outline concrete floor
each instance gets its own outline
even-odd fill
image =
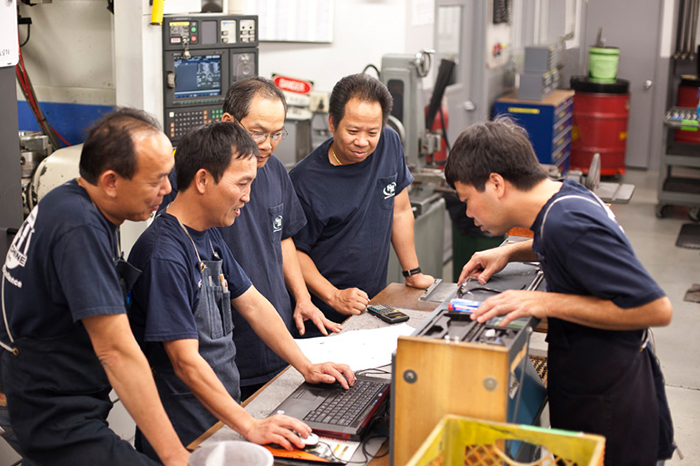
[[[630,204],[614,204],[612,209],[625,230],[636,253],[642,263],[665,291],[672,302],[674,311],[672,323],[667,327],[654,329],[657,352],[665,375],[668,397],[675,426],[676,442],[686,460],[682,463],[677,453],[666,465],[700,464],[700,361],[700,304],[683,301],[685,291],[695,283],[700,283],[700,251],[674,246],[682,224],[691,223],[688,217],[688,208],[676,207],[668,218],[660,219],[656,218],[658,172],[650,172],[638,170],[629,170],[619,181],[637,186]]]

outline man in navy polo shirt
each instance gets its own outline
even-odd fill
[[[609,208],[586,188],[570,180],[551,181],[539,164],[525,132],[507,118],[468,127],[455,142],[445,169],[446,180],[456,189],[459,199],[467,204],[466,214],[482,229],[500,235],[515,227],[530,228],[535,239],[475,253],[462,270],[460,282],[470,275],[483,284],[510,261],[540,261],[547,284],[547,292],[510,290],[488,299],[473,313],[472,318],[482,322],[498,315],[505,315],[502,326],[519,317],[532,316],[548,321],[548,390],[551,427],[600,434],[606,436],[605,465],[655,465],[657,461],[670,458],[673,452],[673,430],[661,373],[648,336],[648,327],[669,325],[673,309],[670,301],[637,259],[628,240]]]
[[[132,109],[121,109],[98,120],[89,133],[82,149],[79,167],[80,176],[51,191],[35,207],[16,235],[2,269],[2,308],[5,324],[1,326],[2,377],[12,424],[22,450],[34,464],[71,465],[85,464],[134,465],[157,465],[108,428],[106,419],[112,405],[109,395],[112,388],[154,447],[162,463],[185,466],[189,456],[176,435],[159,399],[149,365],[130,330],[125,307],[126,290],[139,273],[119,258],[118,226],[125,220],[140,221],[147,220],[170,190],[167,175],[173,165],[172,146],[153,118],[143,112]]]
[[[140,237],[130,253],[129,261],[144,272],[134,285],[130,319],[134,332],[152,366],[157,387],[164,406],[182,442],[187,445],[220,420],[252,442],[261,444],[275,443],[290,449],[303,447],[297,432],[305,437],[311,429],[299,420],[279,415],[254,420],[240,405],[239,374],[235,361],[237,350],[233,337],[232,307],[245,318],[258,336],[279,356],[293,366],[311,383],[332,383],[337,380],[346,388],[355,381],[349,366],[330,363],[312,364],[299,349],[276,310],[256,289],[236,261],[217,227],[231,226],[250,200],[251,185],[256,176],[258,151],[254,142],[239,124],[228,122],[216,122],[193,130],[180,141],[175,157],[179,191],[176,198]],[[153,457],[153,452],[142,434],[137,431],[136,444],[138,449]]]
[[[304,278],[314,297],[314,302],[332,321],[341,322],[349,315],[362,313],[371,298],[386,286],[390,243],[394,247],[408,286],[425,289],[433,283],[433,277],[421,273],[414,245],[414,218],[407,190],[413,179],[407,168],[401,143],[395,131],[385,127],[392,105],[392,98],[386,86],[376,79],[364,74],[346,76],[334,86],[329,103],[329,128],[333,135],[303,160],[289,173],[307,218],[307,224],[294,237]]]

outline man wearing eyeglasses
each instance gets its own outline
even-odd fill
[[[235,121],[245,128],[257,144],[260,154],[257,163],[257,176],[251,188],[250,201],[233,226],[220,229],[223,237],[243,269],[256,287],[273,305],[291,332],[295,326],[300,334],[304,335],[304,321],[309,320],[326,336],[329,331],[340,332],[340,325],[328,320],[318,308],[313,305],[302,275],[292,237],[306,224],[306,219],[284,165],[272,154],[287,134],[284,125],[287,107],[283,92],[266,78],[254,77],[235,83],[227,92],[222,121]],[[234,313],[234,341],[241,350],[235,359],[241,374],[242,399],[247,398],[284,368],[288,364],[265,345],[252,329],[246,320]],[[295,304],[290,301],[290,293]]]

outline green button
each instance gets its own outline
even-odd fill
[[[197,31],[197,27],[196,26],[192,26],[191,28],[191,32],[195,32]]]

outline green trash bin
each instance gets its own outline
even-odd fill
[[[453,281],[456,283],[459,278],[463,267],[469,260],[474,253],[480,251],[497,247],[504,241],[505,236],[473,236],[461,231],[453,221],[452,230],[453,252]]]

